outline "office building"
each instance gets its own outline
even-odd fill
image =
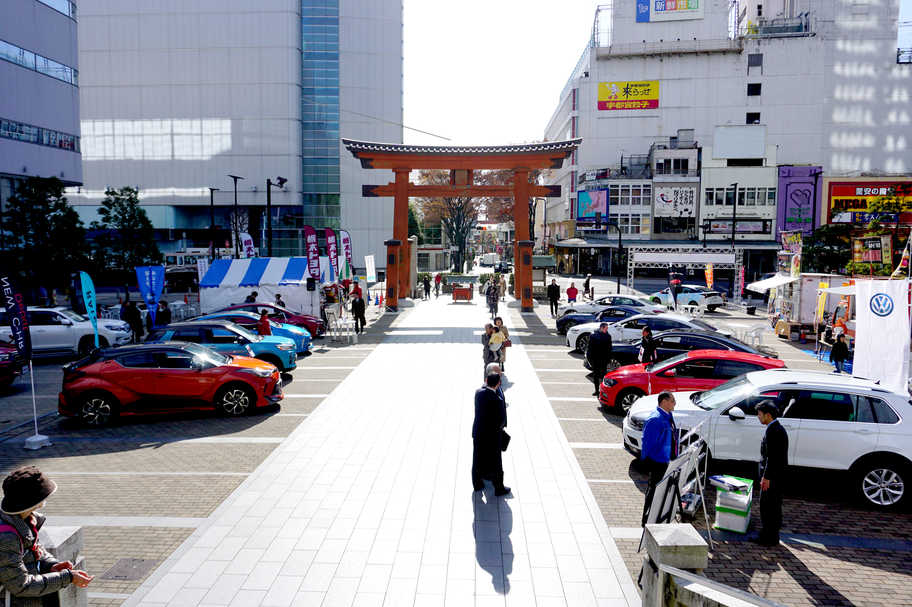
[[[76,4],[67,0],[6,0],[0,4],[0,137],[0,210],[4,207],[20,180],[29,176],[56,177],[69,186],[82,183],[82,169],[80,155],[79,96]]]
[[[84,186],[71,197],[85,220],[93,219],[106,187],[136,186],[165,252],[210,246],[210,205],[213,201],[219,242],[231,233],[226,228],[235,203],[234,182],[228,175],[238,175],[237,198],[240,214],[261,255],[265,255],[267,179],[286,178],[284,185],[271,188],[273,255],[303,255],[302,226],[344,228],[352,234],[356,267],[363,267],[363,255],[376,254],[380,268],[385,257],[382,243],[392,232],[392,199],[361,199],[361,184],[389,181],[392,173],[363,171],[356,160],[340,152],[340,137],[402,142],[402,0],[232,0],[224,2],[164,2],[83,0],[80,4]]]

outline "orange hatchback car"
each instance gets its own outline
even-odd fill
[[[96,350],[87,357],[64,366],[63,385],[59,395],[58,410],[61,415],[80,418],[88,426],[104,426],[119,416],[158,414],[198,410],[214,410],[230,416],[240,416],[256,408],[269,406],[279,402],[283,398],[279,372],[273,365],[257,359],[240,356],[226,356],[198,344],[173,342],[158,344],[148,344]]]

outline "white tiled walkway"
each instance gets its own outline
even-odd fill
[[[473,393],[482,380],[481,344],[477,332],[486,320],[481,305],[450,304],[448,299],[419,303],[396,322],[385,340],[251,476],[124,605],[348,606],[591,605],[629,606],[639,603],[638,595],[518,337],[507,361],[510,447],[504,458],[506,481],[513,489],[513,498],[494,498],[490,484],[483,495],[471,492]],[[297,391],[320,391],[317,386],[294,386]]]

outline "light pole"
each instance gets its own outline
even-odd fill
[[[623,259],[623,255],[622,232],[617,224],[613,223],[607,223],[606,225],[610,228],[612,227],[617,230],[618,234],[618,263],[617,286],[617,294],[620,294],[620,285]]]
[[[235,241],[235,257],[236,259],[240,257],[239,252],[239,242],[240,238],[239,229],[238,200],[237,202],[237,184],[238,180],[242,180],[245,178],[240,176],[229,174],[228,177],[232,178],[234,183],[234,219],[232,227]]]
[[[733,207],[732,225],[731,234],[731,245],[733,252],[735,248],[736,224],[736,219],[738,200],[738,183],[736,182],[730,185],[734,188]]]
[[[823,172],[822,168],[809,173],[814,178],[814,182],[812,204],[812,211],[810,233],[814,232],[817,219],[817,202],[818,184],[819,178]]]
[[[268,177],[266,181],[267,191],[267,203],[266,207],[267,213],[266,236],[267,242],[267,256],[272,257],[273,250],[272,247],[272,229],[271,206],[271,187],[274,185],[281,189],[288,180],[280,176],[278,176],[274,184]]]
[[[210,197],[210,227],[209,231],[210,235],[210,262],[214,261],[215,257],[215,235],[214,212],[214,192],[221,190],[218,188],[209,187]]]

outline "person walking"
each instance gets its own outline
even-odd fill
[[[498,289],[493,277],[488,283],[486,291],[486,300],[492,320],[497,315],[498,307]]]
[[[590,286],[591,278],[591,274],[587,274],[586,278],[583,284],[583,297],[584,299],[588,297],[591,299]]]
[[[495,496],[504,496],[511,492],[511,488],[504,485],[504,475],[502,461],[502,452],[506,435],[504,431],[506,424],[506,411],[505,402],[498,394],[502,377],[499,372],[486,373],[484,386],[475,392],[475,415],[472,428],[473,454],[471,477],[474,491],[483,491],[485,479],[491,480],[495,489]]]
[[[425,275],[423,279],[424,299],[429,300],[430,296],[431,288],[431,284],[429,275]]]
[[[645,464],[649,473],[649,477],[642,517],[642,525],[645,526],[657,484],[662,480],[668,467],[669,462],[677,456],[678,446],[678,433],[672,413],[675,407],[675,397],[669,392],[665,391],[659,394],[657,408],[649,415],[644,424],[641,442],[641,459]]]
[[[127,322],[131,329],[132,333],[132,343],[141,343],[144,332],[143,327],[142,315],[135,301],[128,301],[124,316],[124,321]]]
[[[757,418],[766,428],[761,444],[760,483],[760,513],[762,528],[758,536],[752,542],[765,546],[778,546],[780,539],[780,531],[782,524],[782,507],[784,479],[788,462],[788,449],[789,441],[787,432],[778,420],[779,414],[778,408],[772,400],[765,400],[757,405]]]
[[[172,314],[170,308],[166,302],[160,300],[158,310],[156,314],[156,324],[159,326],[166,326],[172,323]]]
[[[556,279],[552,279],[551,284],[547,288],[547,296],[549,300],[551,313],[552,317],[556,317],[558,312],[558,304],[560,296],[560,288],[556,282]]]
[[[845,362],[849,357],[849,352],[847,343],[844,334],[839,334],[834,345],[833,346],[830,354],[830,358],[833,362],[835,366],[834,373],[839,374],[843,372]]]
[[[483,346],[483,364],[486,369],[488,364],[495,362],[495,358],[490,348],[490,341],[491,337],[494,333],[494,325],[491,323],[486,323],[484,332],[481,337],[481,341]]]
[[[269,316],[268,315],[268,310],[264,309],[260,312],[260,317],[257,323],[257,333],[261,336],[265,336],[272,335]]]
[[[561,275],[564,273],[565,267],[563,260],[561,260],[558,265],[558,274]]]
[[[252,291],[245,299],[245,303],[256,303],[257,301],[258,296],[258,292],[254,291]]]
[[[592,333],[589,340],[585,354],[587,360],[592,370],[593,376],[594,389],[593,396],[599,396],[599,387],[606,373],[612,350],[612,340],[611,336],[608,332],[608,323],[602,322],[599,326],[598,330]]]
[[[440,291],[442,279],[442,275],[438,272],[435,276],[434,281],[434,286],[435,298],[439,298]]]
[[[651,328],[647,326],[642,329],[642,335],[641,344],[639,352],[639,361],[643,364],[657,362],[656,343],[653,337]]]
[[[570,303],[575,303],[578,292],[578,290],[575,285],[572,281],[570,287],[566,291],[569,304]]]
[[[509,335],[509,331],[504,325],[502,317],[497,316],[494,320],[495,327],[497,328],[499,333],[503,335],[503,343],[499,351],[498,361],[500,364],[500,371],[502,374],[505,370],[505,365],[506,351],[512,344]]]
[[[500,296],[501,301],[505,301],[505,297],[507,290],[507,284],[505,276],[502,272],[499,276],[499,285],[498,283]]]
[[[75,569],[72,562],[58,560],[43,548],[39,542],[39,532],[47,518],[37,511],[57,489],[56,484],[32,465],[13,470],[2,482],[3,497],[0,507],[0,584],[4,590],[0,594],[0,600],[6,605],[14,607],[41,607],[46,604],[60,604],[50,597],[72,584],[85,589],[94,578],[84,571]],[[45,603],[43,597],[48,597],[49,601]]]
[[[281,293],[276,293],[274,303],[277,306],[284,307],[282,308],[287,307],[286,304],[282,298],[282,297]]]
[[[359,295],[353,291],[351,302],[351,310],[355,325],[355,330],[358,334],[362,333],[366,324],[365,311],[365,302]]]

